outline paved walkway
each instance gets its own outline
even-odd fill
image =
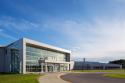
[[[70,83],[66,81],[65,81],[60,78],[60,76],[66,74],[64,73],[47,73],[46,75],[39,78],[39,83]]]

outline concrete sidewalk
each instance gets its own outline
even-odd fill
[[[39,83],[71,83],[66,81],[65,81],[60,78],[60,76],[66,74],[64,73],[47,73],[46,75],[39,78]]]

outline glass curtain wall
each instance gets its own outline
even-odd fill
[[[10,56],[10,61],[9,58],[7,63],[8,63],[12,64],[8,67],[7,68],[8,71],[12,70],[10,71],[16,73],[21,73],[22,70],[21,65],[21,55],[22,45],[22,41],[17,41],[13,43],[12,43],[6,47],[6,52],[7,56]]]
[[[51,61],[66,61],[66,55],[62,53],[51,51],[41,49],[29,46],[26,46],[26,71],[29,72],[40,72],[41,71],[41,67],[38,62],[39,59],[41,58]]]
[[[17,74],[20,70],[19,63],[20,65],[19,58],[19,51],[16,49],[11,49],[11,72],[17,72]]]

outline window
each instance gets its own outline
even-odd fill
[[[46,60],[55,61],[66,61],[66,54],[61,53],[52,51],[45,50],[33,47],[30,46],[26,46],[26,70],[29,71],[33,71],[31,72],[35,71],[39,71],[40,67],[38,61],[40,58],[46,58]],[[37,70],[34,70],[35,69]]]

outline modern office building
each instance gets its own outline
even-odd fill
[[[24,38],[21,39],[10,44],[6,46],[0,46],[0,72],[13,72],[22,73],[37,72],[56,72],[61,71],[70,70],[70,57],[71,51],[64,49],[53,46],[36,41],[30,39]]]
[[[116,64],[103,63],[95,62],[89,62],[85,61],[87,62],[81,61],[75,61],[74,64],[74,68],[72,69],[77,70],[107,70],[118,69],[122,69],[122,65]]]

